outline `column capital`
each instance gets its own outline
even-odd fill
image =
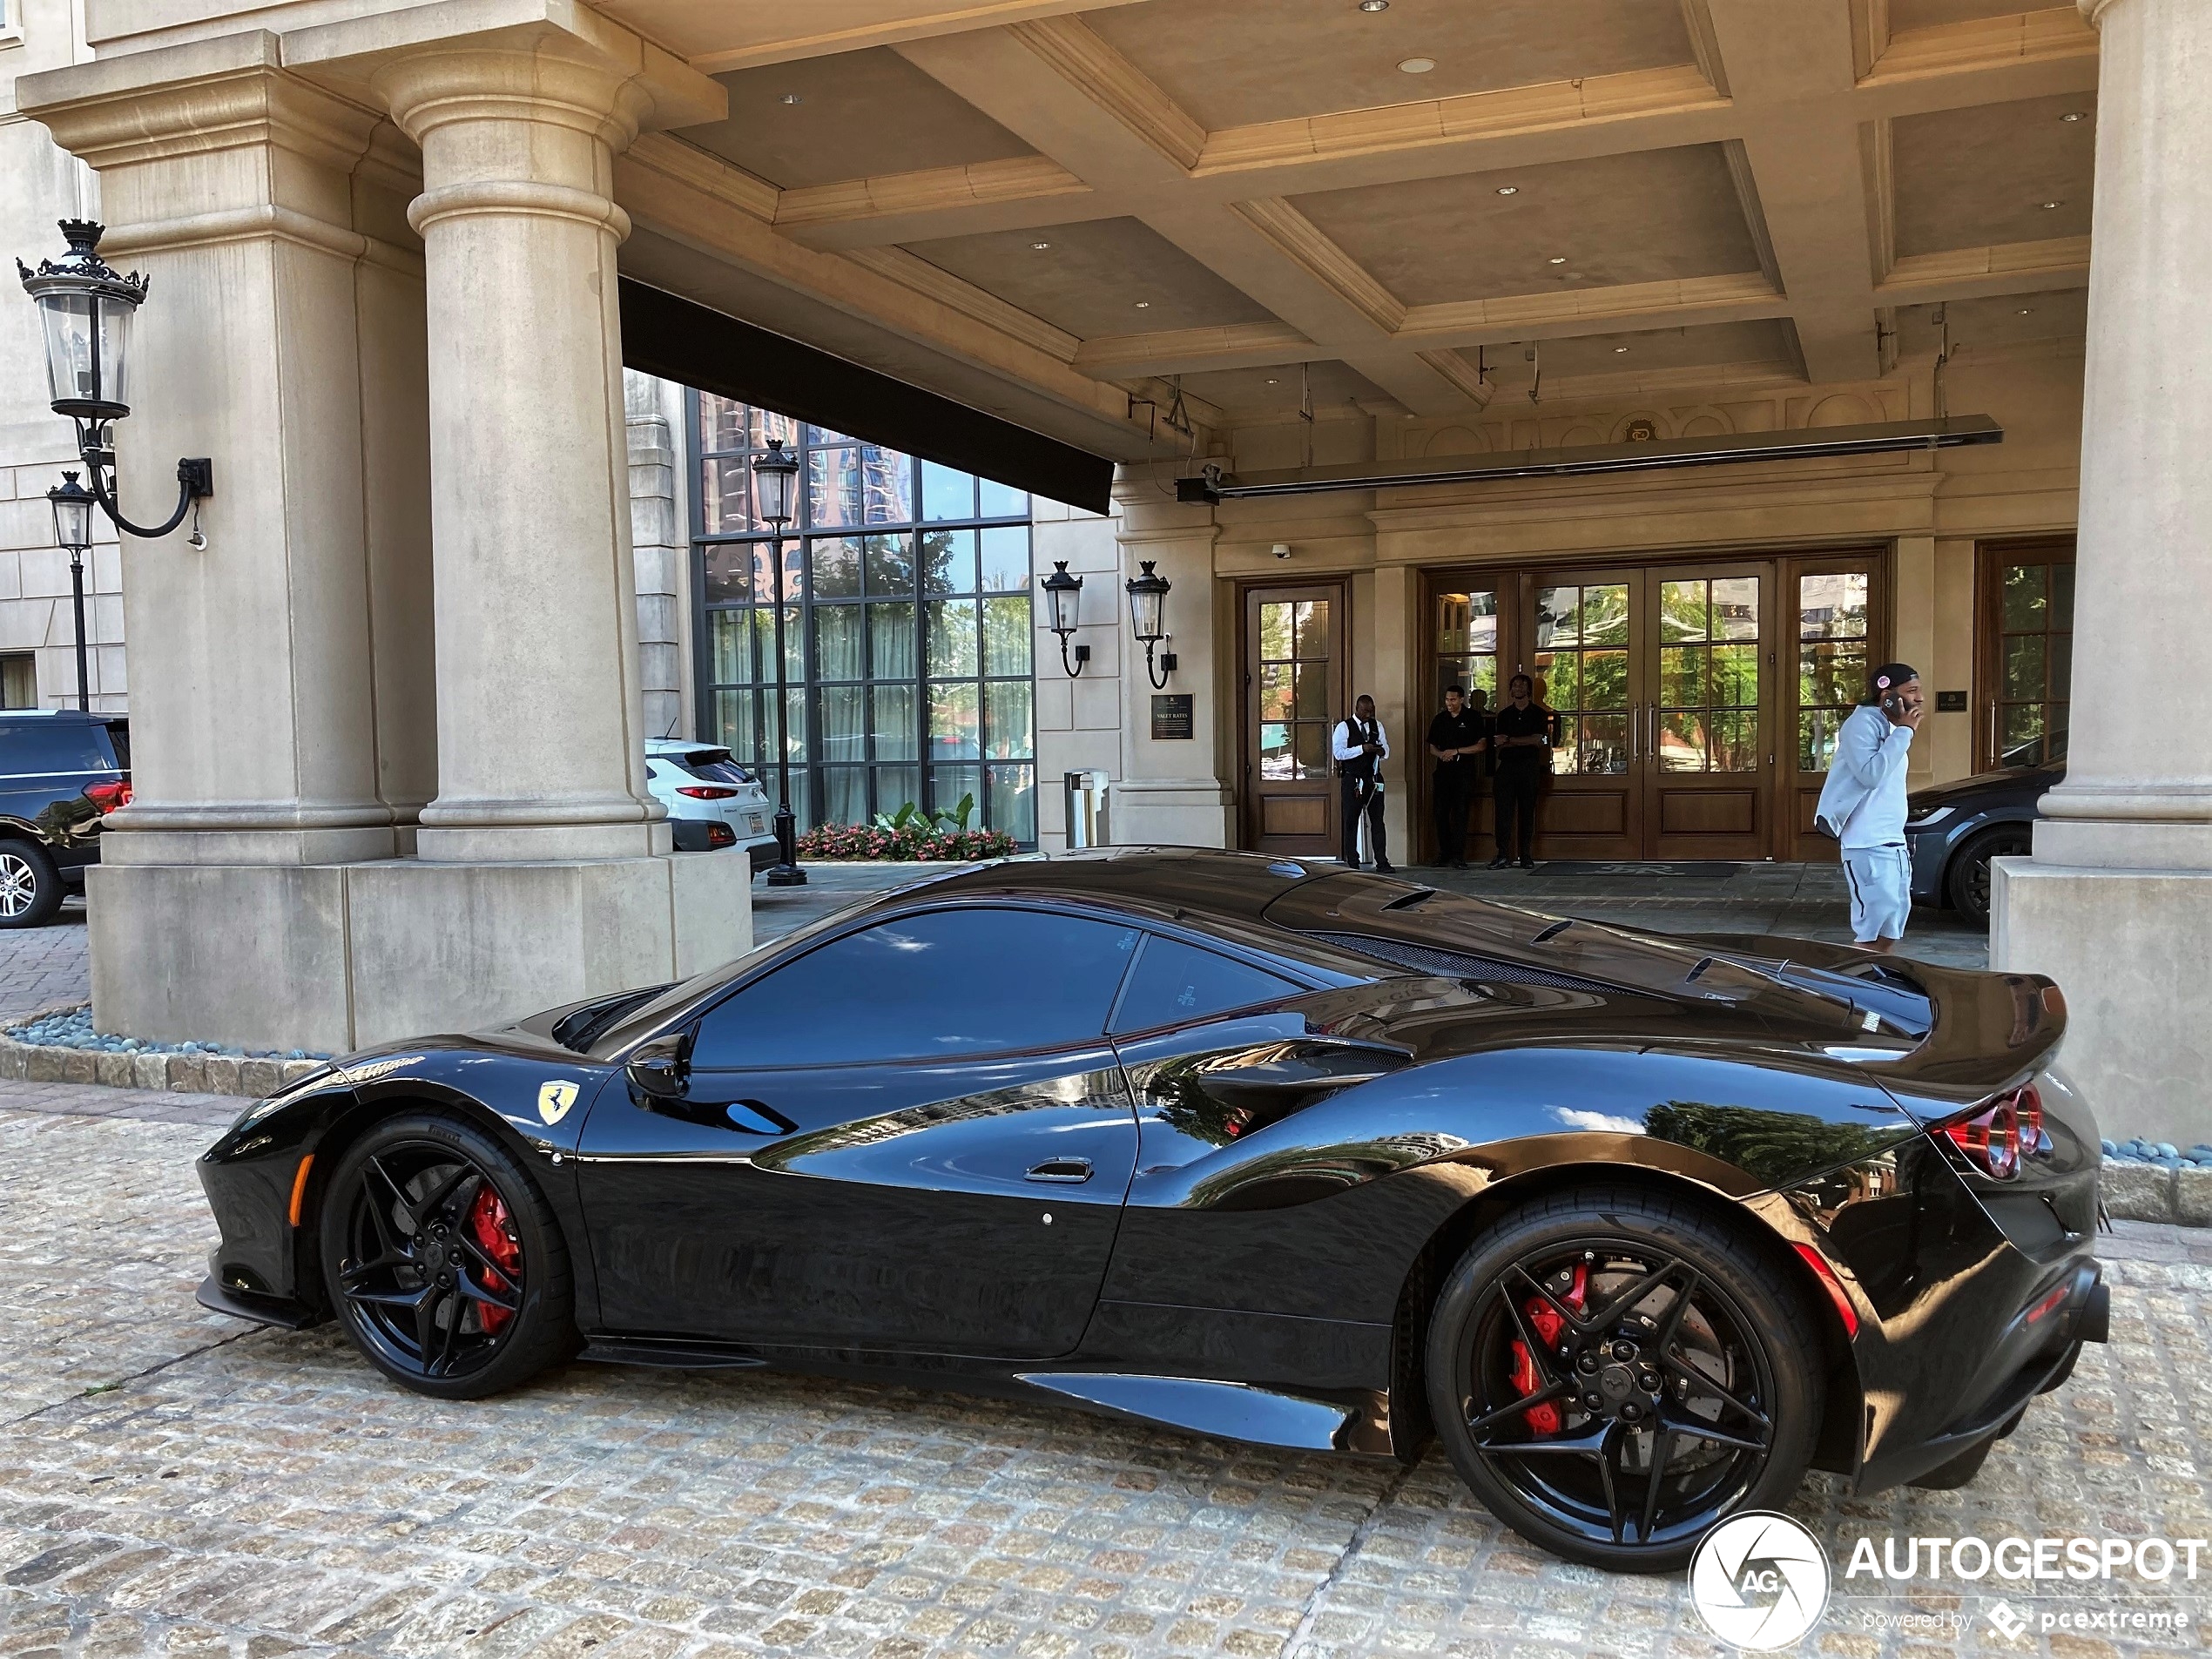
[[[2077,0],[2077,8],[2084,21],[2093,28],[2099,27],[2103,13],[2114,3],[2115,0]]]

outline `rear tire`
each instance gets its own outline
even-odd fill
[[[2028,824],[2005,824],[1979,832],[1967,840],[1953,855],[1946,873],[1946,894],[1951,904],[1960,914],[1976,922],[1987,923],[1991,903],[1991,859],[2000,856],[2025,856],[2032,850],[2032,829]]]
[[[501,1144],[472,1123],[441,1113],[415,1111],[378,1123],[341,1154],[323,1197],[320,1224],[320,1251],[328,1302],[361,1353],[392,1379],[415,1392],[442,1399],[478,1399],[514,1388],[576,1352],[571,1264],[556,1217],[526,1172]]]
[[[0,840],[0,928],[25,928],[43,926],[51,921],[61,906],[64,889],[57,869],[46,850],[30,840]]]
[[[1474,1238],[1446,1282],[1433,1314],[1426,1357],[1427,1395],[1440,1439],[1467,1485],[1502,1522],[1550,1553],[1608,1571],[1662,1572],[1683,1568],[1709,1527],[1733,1512],[1783,1507],[1800,1485],[1815,1448],[1824,1397],[1824,1347],[1813,1318],[1773,1258],[1724,1219],[1689,1202],[1634,1189],[1592,1187],[1543,1197],[1493,1224]]]

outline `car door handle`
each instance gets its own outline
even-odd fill
[[[1055,1157],[1034,1165],[1027,1171],[1025,1178],[1033,1182],[1077,1184],[1088,1181],[1092,1176],[1093,1167],[1089,1160],[1078,1157]]]

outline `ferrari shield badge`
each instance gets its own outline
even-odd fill
[[[537,1098],[537,1109],[543,1122],[549,1126],[558,1123],[575,1103],[579,1093],[579,1084],[566,1081],[551,1081],[542,1083]]]

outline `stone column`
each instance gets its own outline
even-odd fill
[[[2184,1145],[2212,1137],[2203,1081],[2212,1071],[2202,988],[2212,980],[2212,340],[2203,326],[2212,304],[2212,105],[2202,91],[2212,71],[2212,10],[2195,0],[2080,0],[2102,36],[2085,389],[2069,776],[2045,799],[2032,860],[2000,860],[1993,887],[1993,965],[2049,974],[2061,984],[2073,1015],[2064,1059],[2113,1134],[2145,1133]]]
[[[1221,705],[1219,660],[1234,651],[1234,617],[1217,615],[1213,556],[1219,531],[1211,508],[1162,502],[1147,480],[1128,482],[1118,535],[1123,569],[1108,583],[1125,655],[1123,761],[1109,798],[1110,832],[1116,845],[1154,843],[1229,847],[1237,844],[1236,792],[1224,779],[1234,770],[1236,710]],[[1150,700],[1157,691],[1144,668],[1143,648],[1127,637],[1130,619],[1123,583],[1138,574],[1145,559],[1172,583],[1164,614],[1171,637],[1157,649],[1175,652],[1179,661],[1164,690],[1194,697],[1191,738],[1153,739]]]
[[[371,78],[396,123],[421,146],[424,189],[408,213],[425,247],[438,672],[439,792],[421,813],[418,855],[441,861],[618,858],[667,852],[664,811],[645,791],[616,258],[629,218],[610,199],[613,155],[633,138],[651,101],[624,67],[583,43],[550,34],[511,43],[454,44],[396,56]]]
[[[646,738],[685,736],[690,725],[684,663],[685,616],[689,602],[688,569],[690,552],[688,526],[681,515],[678,471],[685,448],[669,407],[682,397],[681,389],[649,374],[624,371],[629,473],[629,499],[640,647],[641,703]]]

